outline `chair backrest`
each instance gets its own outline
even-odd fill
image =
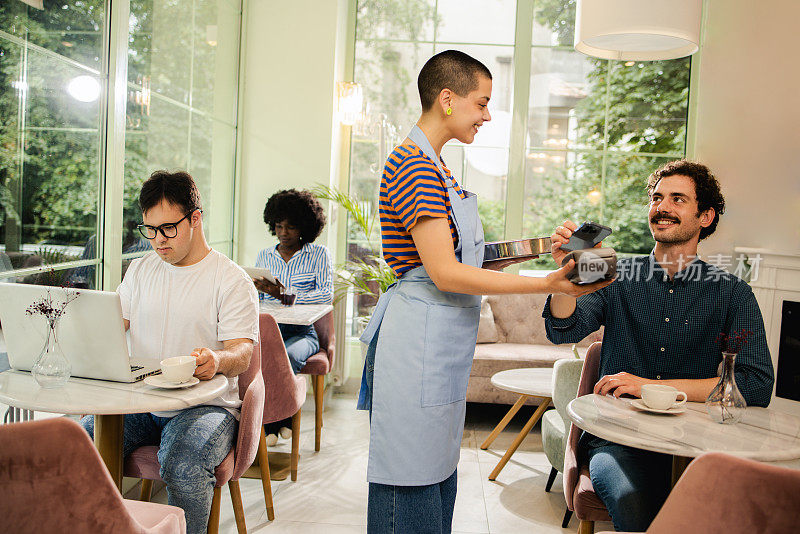
[[[265,404],[265,387],[260,368],[257,368],[255,376],[249,381],[242,397],[241,415],[238,426],[234,465],[232,479],[237,480],[254,462],[257,452],[263,421],[263,416]],[[243,390],[240,384],[240,396]],[[258,361],[260,367],[260,356]]]
[[[578,443],[582,432],[576,425],[570,425],[564,461],[563,484],[565,497],[568,509],[575,511],[573,500],[574,491],[580,477],[580,465],[578,459]],[[599,379],[599,367],[602,342],[595,342],[588,349],[584,362],[577,393],[577,397],[593,393],[594,386]]]
[[[274,318],[270,314],[262,313],[259,321],[260,335],[261,368],[265,386],[265,405],[263,417],[264,423],[279,421],[295,414],[303,404],[306,394],[306,381],[305,377],[295,375],[292,369],[280,331]]]
[[[776,466],[719,453],[707,453],[692,461],[675,486],[648,530],[648,534],[661,534],[682,532],[724,533],[728,534],[797,532],[800,521],[800,470]]]
[[[52,418],[40,421],[0,425],[0,485],[3,495],[0,499],[0,514],[3,531],[19,533],[60,532],[66,530],[77,532],[93,532],[138,533],[149,532],[131,517],[124,504],[122,498],[85,430],[69,418]],[[178,521],[177,516],[174,520],[176,530]]]
[[[246,393],[247,389],[257,374],[261,372],[261,356],[260,339],[258,342],[254,343],[253,350],[248,368],[246,371],[237,376],[240,401],[243,400]]]
[[[582,370],[584,362],[582,359],[561,359],[554,362],[553,375],[553,394],[552,401],[557,411],[568,427],[570,420],[566,412],[566,407],[569,402],[576,398]]]
[[[335,332],[334,317],[333,310],[316,321],[313,325],[317,334],[321,351],[326,353],[329,363],[330,368],[332,368],[334,361],[335,339]]]

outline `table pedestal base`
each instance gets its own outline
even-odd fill
[[[124,415],[94,415],[94,442],[97,449],[118,489],[121,491],[123,468],[123,456],[122,452],[123,446]]]

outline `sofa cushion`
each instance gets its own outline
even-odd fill
[[[477,338],[477,343],[495,343],[499,341],[499,336],[492,309],[487,297],[483,297],[482,300],[480,312],[480,317]]]
[[[492,308],[499,334],[500,342],[529,344],[540,343],[548,343],[545,333],[543,320],[541,316],[543,307],[547,296],[538,294],[528,294],[524,295],[501,295],[488,297],[488,301]]]
[[[551,368],[556,360],[564,358],[574,358],[570,345],[550,345],[502,343],[476,345],[471,374],[475,376],[492,376],[494,373],[508,369],[521,368]],[[586,349],[581,347],[578,354],[585,355]]]
[[[549,345],[552,343],[546,338],[545,324],[542,313],[548,295],[538,294],[528,294],[526,295],[496,295],[488,297],[498,332],[499,342],[530,344],[542,344]],[[603,326],[598,331],[586,337],[576,344],[580,347],[588,347],[592,342],[602,340]]]

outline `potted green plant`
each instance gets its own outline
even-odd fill
[[[327,185],[318,184],[311,191],[317,198],[334,202],[344,210],[353,222],[366,251],[335,267],[334,294],[334,302],[338,302],[351,291],[358,297],[364,297],[365,306],[359,308],[370,311],[360,314],[358,321],[363,326],[368,321],[372,307],[379,296],[389,288],[396,280],[396,276],[381,255],[380,243],[374,237],[375,223],[377,218],[374,213],[369,213],[357,199]]]

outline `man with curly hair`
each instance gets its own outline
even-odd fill
[[[648,179],[649,208],[648,219],[655,246],[649,256],[620,259],[618,263],[618,281],[602,290],[577,298],[551,294],[543,311],[548,339],[555,343],[575,343],[605,325],[596,394],[631,395],[639,398],[644,384],[667,384],[685,392],[689,401],[704,402],[718,381],[721,347],[715,343],[718,335],[749,330],[754,333],[738,354],[735,364],[735,379],[749,406],[768,406],[775,377],[762,318],[754,293],[745,281],[698,259],[698,242],[714,232],[726,205],[718,182],[706,165],[684,160],[670,162],[655,171]],[[611,443],[586,433],[581,438],[582,451],[588,455],[590,475],[595,491],[604,502],[618,531],[646,531],[670,490],[671,456]],[[553,260],[560,262],[567,254],[560,249],[577,227],[567,220],[552,237]]]
[[[262,300],[276,301],[281,299],[281,290],[296,294],[295,304],[327,304],[332,301],[333,287],[329,250],[323,245],[314,243],[326,223],[326,218],[322,207],[316,198],[307,190],[290,189],[277,192],[268,199],[264,211],[264,220],[271,234],[278,238],[278,244],[261,250],[257,257],[256,266],[268,268],[280,284],[273,284],[264,278],[253,280]],[[319,343],[314,326],[278,324],[294,372],[299,374],[307,359],[319,350]],[[291,419],[267,425],[267,444],[272,447],[277,441],[278,434],[285,438],[291,437]]]

